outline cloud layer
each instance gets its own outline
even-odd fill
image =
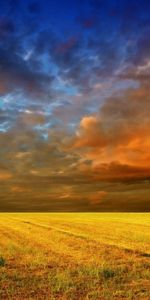
[[[0,211],[42,211],[46,210],[61,211],[148,211],[150,206],[150,156],[149,152],[150,146],[149,128],[150,94],[149,86],[150,70],[150,19],[149,12],[150,6],[148,0],[119,1],[119,3],[112,0],[64,1],[15,1],[2,1],[0,15]]]

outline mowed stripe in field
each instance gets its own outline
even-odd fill
[[[86,218],[86,214],[72,214],[71,216],[68,214],[21,214],[11,215],[12,214],[2,215],[0,220],[1,232],[1,238],[0,245],[2,242],[3,248],[5,243],[6,247],[12,243],[16,247],[23,249],[31,248],[32,251],[37,249],[43,253],[43,252],[46,247],[46,251],[51,251],[61,255],[63,253],[74,260],[78,257],[80,261],[88,258],[93,260],[93,254],[88,250],[97,247],[101,249],[107,246],[110,249],[114,248],[117,252],[117,249],[135,253],[141,255],[149,256],[150,252],[150,236],[149,215],[144,216],[145,218],[143,222],[141,214],[141,224],[139,224],[139,218],[137,224],[135,222],[135,215],[130,215],[131,222],[129,222],[129,218],[124,220],[118,219],[114,215],[96,214],[95,216],[87,214],[87,220]]]
[[[39,227],[39,230],[52,230],[56,233],[61,233],[69,236],[73,236],[80,239],[86,239],[95,241],[106,244],[115,245],[124,248],[136,250],[139,250],[150,253],[150,214],[93,214],[77,214],[61,214],[57,214],[54,213],[50,214],[21,214],[7,215],[6,220],[4,215],[2,215],[1,220],[4,223],[8,225],[9,224],[11,228],[21,229],[21,231],[29,228],[30,226]]]
[[[5,267],[0,268],[0,299],[43,299],[47,300],[52,299],[96,299],[100,300],[111,299],[131,299],[150,300],[150,256],[150,214],[130,214],[66,213],[21,213],[12,213],[6,214],[4,213],[0,215],[0,256],[4,257],[6,261]],[[72,291],[74,285],[74,292],[72,297]],[[133,297],[136,290],[136,298]],[[129,297],[130,292],[133,298]],[[94,296],[89,296],[93,293]]]

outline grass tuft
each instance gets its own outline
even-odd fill
[[[0,267],[4,267],[6,263],[5,259],[1,256],[0,259]]]
[[[102,270],[102,275],[104,278],[105,279],[109,279],[114,277],[115,275],[115,271],[111,269],[106,268]]]

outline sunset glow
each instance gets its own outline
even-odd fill
[[[94,0],[72,1],[68,0],[42,1],[6,1],[2,0],[0,10],[0,211],[7,211],[150,211],[150,88],[149,84],[150,74],[150,1],[144,0],[118,0]]]

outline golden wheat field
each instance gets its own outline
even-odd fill
[[[58,299],[67,300],[92,299],[103,300],[107,299],[111,300],[115,299],[122,300],[126,299],[145,300],[150,300],[150,213],[58,213],[0,213],[0,299],[23,300],[31,299],[46,300],[51,300]]]

